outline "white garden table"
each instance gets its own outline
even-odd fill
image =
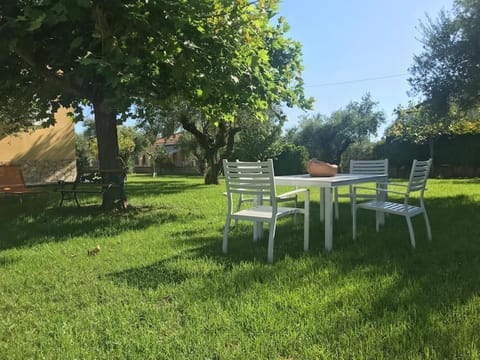
[[[333,189],[337,187],[365,183],[375,182],[381,184],[387,181],[388,174],[376,175],[352,174],[338,174],[332,177],[312,177],[308,174],[297,175],[275,176],[275,185],[287,185],[299,187],[320,188],[320,220],[325,222],[325,250],[330,251],[333,246],[333,206],[332,197]],[[383,223],[383,217],[381,213],[376,214],[381,217],[380,223]]]

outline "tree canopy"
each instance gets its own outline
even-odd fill
[[[395,110],[396,118],[392,124],[387,129],[385,133],[389,141],[395,140],[405,141],[417,144],[429,144],[430,157],[434,160],[435,146],[436,140],[445,135],[453,136],[471,134],[478,134],[480,131],[480,117],[477,111],[459,111],[458,106],[454,105],[450,106],[449,112],[444,116],[440,117],[432,112],[429,107],[422,104],[416,105],[411,103],[406,107],[399,107]]]
[[[248,161],[265,160],[271,153],[271,149],[272,145],[280,140],[282,132],[282,128],[286,120],[286,117],[279,108],[266,111],[265,119],[260,123],[253,117],[246,114],[238,121],[240,130],[235,141],[233,152],[231,156],[231,160],[238,159]]]
[[[360,102],[355,101],[351,102],[345,107],[334,112],[328,116],[320,114],[304,117],[300,125],[300,128],[294,137],[294,142],[307,148],[310,156],[326,161],[339,164],[342,155],[351,144],[367,139],[372,135],[376,135],[378,127],[385,121],[385,117],[384,112],[376,109],[378,103],[372,100],[370,94],[366,94],[362,98]]]
[[[454,104],[464,111],[480,106],[480,0],[456,0],[451,12],[441,11],[435,20],[429,17],[420,26],[423,48],[422,52],[414,57],[414,61],[410,69],[411,76],[409,80],[414,94],[421,94],[424,98],[424,105],[437,115],[444,116],[448,114],[450,105]]]
[[[284,103],[290,106],[308,107],[312,102],[304,97],[300,44],[283,36],[289,28],[284,18],[279,17],[276,25],[272,24],[277,8],[278,0],[263,0],[252,2],[245,0],[111,0],[25,0],[0,2],[0,46],[5,50],[0,53],[0,90],[2,107],[8,107],[7,96],[33,107],[10,106],[8,110],[14,119],[19,119],[35,106],[36,111],[32,114],[35,120],[53,119],[53,113],[61,106],[73,108],[73,115],[81,120],[84,105],[91,105],[94,114],[100,166],[104,168],[120,167],[116,123],[137,114],[138,110],[157,105],[173,97],[179,97],[196,107],[212,123],[233,120],[238,109],[249,108],[260,118],[264,110],[272,104]]]

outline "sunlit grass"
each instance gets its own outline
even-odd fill
[[[14,199],[0,197],[0,358],[97,359],[123,358],[140,359],[309,359],[478,358],[480,354],[480,210],[480,183],[479,179],[459,180],[429,180],[426,198],[434,240],[428,243],[423,218],[413,219],[418,249],[411,250],[405,219],[389,215],[385,228],[376,234],[374,213],[359,212],[358,241],[352,242],[349,203],[342,202],[340,220],[334,224],[334,249],[329,255],[323,251],[323,228],[318,219],[318,190],[312,190],[311,251],[304,255],[302,222],[294,226],[290,218],[280,221],[275,244],[275,264],[266,264],[266,239],[253,243],[250,223],[241,224],[232,230],[228,255],[222,255],[221,249],[226,203],[223,186],[205,186],[198,177],[164,177],[130,176],[126,187],[131,206],[128,211],[104,213],[98,210],[99,197],[83,198],[81,210],[70,204],[58,209],[55,193],[50,199],[36,197],[26,198],[23,207]],[[98,245],[101,250],[93,257],[87,253]]]

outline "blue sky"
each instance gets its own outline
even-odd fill
[[[408,69],[413,61],[413,55],[421,52],[420,34],[418,27],[420,20],[425,20],[427,12],[432,18],[436,18],[441,9],[452,10],[453,0],[281,0],[279,14],[285,17],[291,29],[287,35],[302,44],[304,67],[305,94],[315,98],[314,111],[306,113],[298,109],[286,109],[289,120],[286,124],[286,128],[297,126],[300,114],[321,113],[327,115],[353,101],[359,101],[365,92],[370,92],[373,99],[379,103],[379,108],[385,111],[388,123],[393,120],[392,110],[400,104],[407,104],[409,86],[407,80]],[[356,81],[374,78],[385,78],[369,81]]]

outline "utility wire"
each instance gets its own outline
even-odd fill
[[[383,76],[367,78],[361,79],[344,81],[325,83],[321,84],[305,85],[305,87],[322,87],[338,85],[349,84],[364,82],[394,78],[403,77],[409,75],[408,73],[402,73],[398,74],[395,74]]]

